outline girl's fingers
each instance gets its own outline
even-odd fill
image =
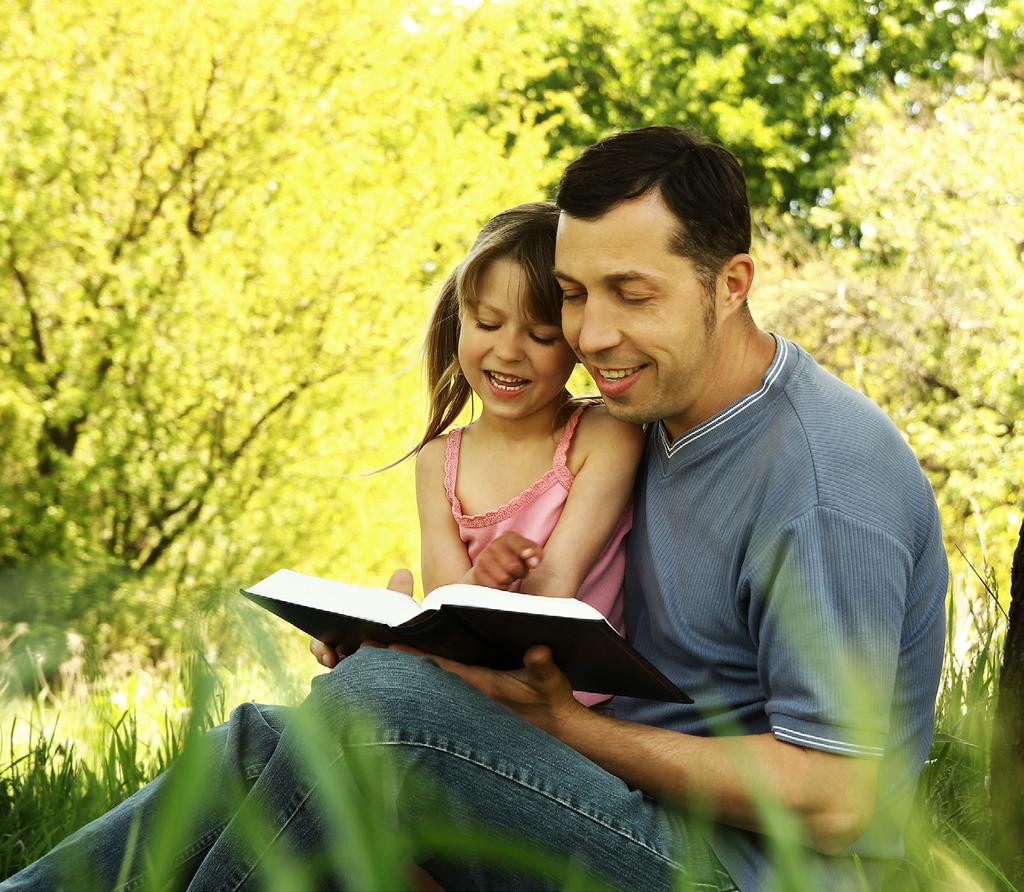
[[[501,534],[486,547],[478,559],[476,567],[476,575],[481,584],[496,588],[506,588],[517,580],[525,578],[531,570],[539,566],[543,552],[537,544],[518,534],[509,532]]]
[[[340,658],[336,651],[317,639],[314,638],[310,640],[310,650],[319,663],[326,668],[333,668],[340,662]]]

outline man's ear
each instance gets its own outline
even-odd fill
[[[739,253],[730,258],[721,269],[718,279],[721,318],[725,318],[743,307],[753,282],[755,271],[755,265],[752,257],[745,253]]]

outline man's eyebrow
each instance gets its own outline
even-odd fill
[[[661,282],[660,277],[634,270],[629,270],[620,272],[608,274],[603,277],[604,282],[612,284],[621,284],[625,282],[639,281],[657,285]]]
[[[568,274],[563,272],[556,268],[552,268],[552,275],[557,278],[564,280],[573,282],[577,284],[581,284],[576,279]]]
[[[621,284],[626,282],[639,281],[657,285],[661,284],[661,278],[650,274],[635,270],[624,270],[624,271],[606,274],[602,278],[602,282],[610,284]],[[583,284],[572,276],[557,269],[552,270],[554,277],[577,284]]]

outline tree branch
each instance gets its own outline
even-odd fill
[[[16,259],[12,256],[9,265],[13,275],[18,284],[29,315],[31,336],[33,345],[33,353],[36,360],[44,366],[47,362],[47,353],[44,343],[39,318],[33,305],[30,285],[27,277],[24,272],[19,269]]]
[[[950,401],[962,399],[963,395],[961,391],[953,385],[941,379],[932,372],[919,368],[915,372],[924,384],[943,393]],[[979,410],[989,411],[999,419],[1000,426],[1004,429],[1003,436],[1008,436],[1013,433],[1015,426],[1014,421],[1008,417],[998,408],[981,400],[968,400],[967,404],[973,408]]]
[[[344,367],[337,367],[317,377],[305,380],[287,391],[265,410],[253,424],[235,448],[225,454],[217,466],[208,468],[204,480],[173,506],[166,506],[150,518],[149,527],[161,528],[156,542],[139,564],[140,569],[151,567],[167,549],[175,541],[195,523],[205,504],[205,500],[219,473],[232,469],[248,450],[266,425],[277,415],[295,402],[299,396],[311,388],[343,373]],[[188,508],[185,518],[171,530],[164,529],[166,524]]]

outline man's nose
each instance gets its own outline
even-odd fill
[[[609,307],[602,301],[591,298],[577,311],[578,317],[574,320],[578,326],[575,346],[581,354],[593,356],[618,346],[622,339],[621,329]]]

